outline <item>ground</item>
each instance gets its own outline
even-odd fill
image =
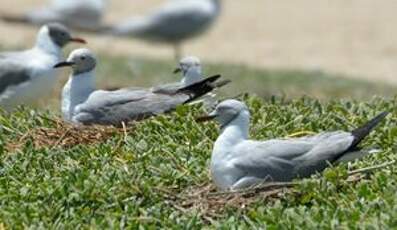
[[[223,0],[223,14],[212,30],[206,35],[190,43],[185,46],[186,53],[196,55],[208,61],[224,63],[246,64],[257,67],[309,70],[318,70],[358,78],[397,84],[396,72],[397,48],[395,10],[397,6],[396,1],[350,0],[339,0],[327,1],[309,0],[293,1],[247,0],[243,1]],[[89,47],[99,52],[134,55],[169,59],[172,55],[171,50],[160,46],[155,46],[137,41],[130,41],[119,39],[89,37],[90,43]],[[165,1],[159,0],[110,0],[109,5],[109,13],[106,18],[106,22],[115,22],[126,17],[137,14],[142,14]],[[0,43],[6,44],[10,46],[28,46],[27,41],[31,43],[34,36],[34,29],[28,29],[24,27],[0,24]],[[44,3],[40,0],[14,0],[0,6],[0,12],[21,12]]]
[[[397,110],[396,85],[392,75],[394,70],[393,59],[397,52],[392,41],[394,30],[391,18],[394,9],[392,1],[372,2],[368,0],[300,1],[225,1],[224,16],[209,34],[186,46],[187,50],[204,58],[204,75],[220,74],[233,82],[219,91],[220,97],[237,97],[246,102],[252,115],[250,133],[251,138],[262,140],[273,138],[290,137],[330,130],[351,130],[383,111],[392,112],[360,146],[367,148],[375,148],[381,151],[352,163],[336,165],[308,179],[295,181],[291,184],[275,185],[233,194],[220,194],[213,185],[208,171],[213,143],[219,133],[216,123],[198,124],[194,119],[205,112],[199,105],[178,107],[174,113],[133,124],[125,128],[84,127],[77,128],[60,121],[59,110],[60,89],[69,71],[63,70],[63,76],[52,97],[44,98],[41,109],[21,108],[11,114],[0,111],[0,229],[13,228],[174,228],[181,226],[191,229],[213,228],[222,229],[240,228],[287,229],[353,229],[359,227],[366,229],[392,229],[397,227],[397,165]],[[89,36],[89,47],[97,52],[99,59],[97,74],[98,87],[129,86],[148,86],[180,80],[180,76],[171,73],[175,65],[169,49],[138,42],[107,38],[96,38]],[[25,42],[33,43],[35,29],[20,26],[14,27],[1,24],[0,46],[2,50],[28,46]],[[134,0],[133,4],[126,1],[111,0],[112,12],[106,20],[114,21],[127,15],[132,11],[143,12],[160,1]],[[15,0],[0,9],[17,12],[25,10],[38,3],[38,0]],[[224,42],[224,34],[233,34]]]
[[[124,129],[93,127],[78,128],[59,122],[59,118],[51,111],[21,109],[11,115],[0,113],[0,220],[0,228],[63,228],[106,229],[121,228],[178,229],[182,226],[188,229],[336,229],[395,229],[397,225],[397,162],[397,134],[396,99],[375,98],[366,102],[338,100],[322,102],[308,98],[289,100],[278,98],[264,100],[254,97],[240,97],[249,107],[252,114],[250,133],[252,138],[263,140],[278,137],[298,136],[307,133],[317,133],[326,130],[350,130],[362,124],[383,110],[393,111],[360,146],[367,148],[378,148],[380,152],[351,163],[338,165],[305,180],[297,180],[290,184],[276,184],[258,189],[222,194],[212,185],[209,169],[212,145],[218,134],[217,123],[200,124],[193,120],[204,112],[198,107],[179,107],[175,113],[136,123]]]

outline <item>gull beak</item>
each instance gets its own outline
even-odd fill
[[[73,37],[75,38],[71,38],[70,41],[73,42],[85,44],[87,44],[86,40],[85,40],[81,38]]]
[[[55,67],[52,68],[57,68],[68,67],[72,66],[76,63],[72,62],[64,61],[66,62],[61,62],[53,66]]]
[[[181,67],[177,67],[173,72],[174,74],[178,74],[178,73],[182,72],[182,68]]]
[[[199,117],[195,119],[196,121],[196,122],[200,123],[209,121],[214,120],[217,116],[216,112],[215,111],[207,115]]]

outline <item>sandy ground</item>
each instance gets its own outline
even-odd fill
[[[394,12],[397,8],[397,1],[387,0],[382,1],[364,0],[223,0],[223,13],[212,29],[205,35],[186,44],[184,48],[186,54],[194,54],[208,61],[227,62],[270,68],[288,68],[308,70],[322,70],[354,77],[397,84],[397,49],[397,16]],[[167,58],[172,57],[172,50],[168,47],[149,44],[140,41],[109,38],[89,37],[90,47],[96,50],[109,53],[112,47],[112,54],[129,54],[160,58]],[[136,14],[142,14],[165,1],[159,0],[109,0],[109,12],[106,18],[106,22],[114,22],[120,19]],[[0,44],[9,45],[27,46],[27,41],[33,42],[35,29],[22,26],[8,25],[0,22]],[[22,12],[45,2],[38,0],[1,0],[8,3],[0,5],[0,12]]]

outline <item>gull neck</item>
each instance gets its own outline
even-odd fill
[[[220,139],[223,144],[233,145],[240,141],[245,140],[247,140],[249,136],[249,114],[250,113],[243,111],[236,117],[231,121],[223,127],[220,135],[218,139]]]
[[[198,82],[202,80],[202,76],[201,69],[199,68],[191,68],[185,73],[183,78],[181,82],[184,86],[188,86]]]
[[[36,48],[48,54],[53,55],[59,57],[61,57],[61,53],[62,51],[61,47],[60,47],[53,42],[49,35],[49,32],[47,27],[43,27],[39,32],[37,36],[35,47]]]
[[[94,75],[94,71],[89,71],[91,72],[87,72],[76,75],[71,75],[68,83],[70,86],[69,98],[65,99],[70,101],[70,107],[69,109],[71,113],[73,113],[76,106],[86,101],[91,93],[95,90]]]

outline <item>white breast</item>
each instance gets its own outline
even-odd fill
[[[75,113],[77,106],[85,102],[94,91],[95,87],[93,74],[92,72],[88,72],[75,76],[70,76],[68,81],[65,85],[62,92],[62,113],[65,120],[71,121]]]
[[[211,164],[211,172],[212,178],[214,182],[219,188],[224,189],[230,188],[241,176],[241,172],[235,167],[233,159],[236,155],[234,152],[235,147],[236,146],[224,141],[223,137],[219,137],[215,143],[214,148],[212,153]]]

